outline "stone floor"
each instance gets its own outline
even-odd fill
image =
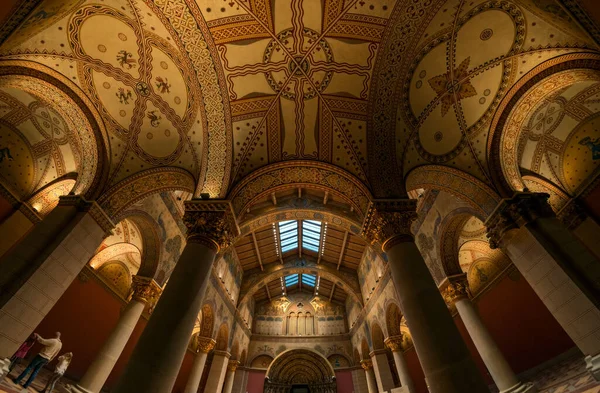
[[[600,393],[600,382],[594,380],[585,368],[585,362],[581,356],[572,356],[540,371],[532,379],[538,388],[539,393]],[[19,387],[7,378],[0,382],[0,393],[33,393],[41,391],[45,386],[47,380],[51,374],[50,370],[42,370],[32,385],[27,389]],[[57,384],[54,393],[68,393],[65,387],[66,384],[72,384],[74,383],[66,378],[62,378]],[[24,367],[19,365],[11,374],[11,377],[17,377]]]

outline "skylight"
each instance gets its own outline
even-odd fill
[[[294,275],[289,275],[285,277],[285,280],[284,278],[286,288],[287,288],[296,284],[298,284],[299,280],[299,275],[297,274],[292,274]]]
[[[279,228],[280,242],[282,253],[298,248],[298,221],[283,221],[278,224]]]
[[[318,253],[320,244],[321,234],[321,222],[309,220],[304,220],[302,227],[302,247],[304,248]]]
[[[313,275],[307,274],[303,274],[302,277],[302,283],[306,285],[314,287],[316,283],[316,277]]]

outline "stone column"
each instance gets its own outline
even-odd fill
[[[365,370],[365,374],[367,383],[368,393],[377,393],[378,391],[377,384],[373,369],[373,364],[371,360],[367,360],[362,360],[361,363],[362,368]]]
[[[359,366],[352,369],[352,377],[354,389],[354,393],[368,393],[368,389],[366,376],[365,371]]]
[[[81,271],[114,225],[97,203],[88,201],[79,196],[62,196],[57,207],[0,258],[0,359],[9,358],[34,330]]]
[[[145,329],[139,340],[127,366],[112,393],[129,393],[133,392],[154,393],[163,393],[171,391],[175,382],[189,342],[195,322],[200,311],[205,290],[208,284],[215,256],[220,249],[228,246],[239,232],[230,204],[225,201],[193,200],[185,203],[184,222],[187,228],[187,243],[177,263]]]
[[[116,326],[113,330],[100,351],[78,384],[70,387],[73,392],[90,393],[99,393],[115,365],[148,303],[155,303],[159,296],[161,291],[160,287],[153,279],[137,276],[133,276],[132,286],[133,292],[131,299],[129,303],[123,312]]]
[[[600,274],[600,263],[591,254],[556,217],[548,203],[549,194],[524,192],[515,194],[512,198],[501,201],[486,223],[491,248],[499,247],[503,249],[555,318],[587,358],[588,368],[596,378],[600,380],[600,311],[598,305],[598,287]]]
[[[395,387],[385,348],[380,350],[375,350],[370,353],[377,385],[382,392],[387,392]]]
[[[229,363],[229,359],[231,355],[228,352],[215,350],[214,353],[213,359],[209,373],[207,383],[204,390],[206,392],[217,393],[221,393],[224,386],[224,381],[226,376],[227,370]]]
[[[488,389],[473,360],[451,316],[424,260],[415,243],[410,228],[412,223],[416,218],[416,200],[380,200],[373,203],[366,218],[363,230],[365,237],[373,243],[379,243],[387,254],[391,272],[402,309],[410,326],[413,342],[432,393],[487,393]]]
[[[404,393],[415,393],[416,389],[408,368],[408,366],[404,357],[403,352],[404,348],[402,344],[403,340],[402,333],[400,335],[388,337],[385,341],[385,344],[389,347],[392,352],[399,377],[401,385],[404,389]]]
[[[248,377],[248,371],[245,367],[239,366],[235,373],[232,393],[246,393],[246,389]]]
[[[33,226],[41,222],[41,218],[36,210],[31,207],[28,203],[22,202],[13,195],[10,191],[0,184],[0,199],[3,199],[10,203],[12,210],[0,218],[0,239],[3,239],[0,243],[0,257],[22,238]]]
[[[443,295],[449,307],[455,307],[459,314],[484,363],[489,371],[496,385],[501,393],[534,393],[538,391],[532,383],[524,384],[520,382],[501,352],[474,307],[470,299],[470,293],[466,274],[456,275],[445,279],[441,286]]]
[[[233,389],[233,385],[237,367],[239,366],[239,361],[235,360],[230,360],[227,367],[227,372],[225,378],[224,386],[223,389],[223,393],[232,393]]]
[[[586,210],[577,199],[571,199],[557,214],[557,216],[567,229],[571,231],[580,242],[598,259],[600,258],[600,242],[597,241],[597,235],[600,231],[600,225],[592,218],[588,214]]]
[[[183,393],[197,393],[200,385],[201,379],[203,374],[208,353],[213,349],[216,343],[214,339],[198,336],[194,336],[191,341],[192,346],[196,353],[192,367]]]

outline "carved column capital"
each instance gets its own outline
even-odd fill
[[[379,243],[385,252],[395,245],[399,243],[413,240],[413,236],[411,230],[412,223],[417,219],[417,215],[416,211],[417,201],[412,199],[400,199],[396,200],[377,200],[372,203],[367,213],[363,227],[363,234],[368,241],[372,244]]]
[[[373,368],[373,365],[372,360],[368,359],[366,360],[361,360],[360,365],[361,363],[362,368],[366,371],[367,371]]]
[[[151,309],[155,303],[156,303],[162,292],[162,289],[153,279],[136,275],[132,276],[132,299],[146,303]]]
[[[403,343],[403,334],[401,333],[398,335],[394,336],[390,336],[384,340],[384,342],[389,349],[393,352],[400,352],[404,350],[405,349]]]
[[[227,368],[229,372],[235,372],[239,365],[240,364],[239,361],[235,360],[229,360]]]
[[[588,216],[588,215],[585,209],[577,199],[571,199],[560,211],[557,216],[561,221],[568,229],[572,230],[578,227]]]
[[[79,211],[88,212],[90,215],[104,231],[106,236],[112,235],[112,230],[115,226],[111,219],[101,207],[94,201],[88,201],[79,195],[65,195],[59,197],[59,206],[73,206]]]
[[[200,336],[196,334],[192,338],[190,343],[191,349],[197,352],[208,353],[213,350],[216,344],[216,340],[206,337]]]
[[[489,239],[491,249],[497,248],[501,246],[504,236],[509,230],[519,228],[539,218],[547,218],[556,216],[548,202],[549,194],[543,193],[519,192],[509,199],[503,199],[487,220],[485,224],[487,228],[487,236]]]
[[[448,307],[453,308],[455,304],[458,300],[471,298],[471,294],[466,274],[457,275],[448,277],[443,281],[441,285],[441,289],[442,295]]]
[[[194,200],[185,202],[185,213],[183,218],[187,231],[187,242],[192,242],[201,243],[213,249],[217,252],[222,249],[227,248],[239,234],[239,230],[232,207],[229,201],[219,200]]]

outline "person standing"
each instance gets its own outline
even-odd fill
[[[58,358],[54,373],[53,374],[48,381],[42,393],[52,393],[57,382],[64,374],[71,361],[73,356],[72,352],[68,352],[58,357]]]
[[[30,372],[32,372],[28,380],[23,386],[25,388],[29,387],[38,374],[40,369],[55,357],[59,352],[62,347],[62,343],[60,339],[61,333],[57,331],[55,337],[56,338],[44,339],[35,332],[34,335],[37,341],[44,346],[40,352],[34,357],[25,369],[17,378],[12,381],[19,386],[21,380]]]
[[[33,333],[25,342],[21,344],[21,345],[15,353],[10,359],[11,362],[9,368],[9,373],[25,358],[28,352],[35,343],[37,339]]]

